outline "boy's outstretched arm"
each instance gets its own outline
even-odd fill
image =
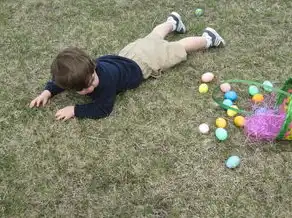
[[[65,90],[61,88],[56,85],[53,81],[50,81],[46,84],[45,89],[39,96],[38,96],[30,102],[30,108],[44,106],[48,103],[49,99],[53,96],[60,93],[61,92]]]
[[[45,106],[50,98],[52,96],[50,91],[46,90],[44,90],[41,94],[31,101],[30,105],[28,106],[31,108],[36,107]]]
[[[88,118],[95,119],[102,118],[108,116],[109,116],[113,109],[114,104],[113,103],[103,104],[102,105],[95,102],[87,104],[72,106],[68,106],[61,109],[56,112],[55,116],[56,120],[60,120],[65,121],[76,116],[76,117],[81,118]]]
[[[96,98],[94,100],[92,103],[84,104],[78,104],[74,106],[68,106],[57,111],[56,115],[55,113],[56,120],[62,120],[64,121],[74,117],[81,118],[86,118],[97,119],[109,116],[113,110],[116,94],[114,89],[112,92],[107,92],[107,93]]]

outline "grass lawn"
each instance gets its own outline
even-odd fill
[[[160,1],[148,0],[50,0],[0,0],[0,99],[1,103],[0,114],[0,217],[292,217],[292,154],[291,143],[249,144],[242,131],[230,125],[228,129],[230,137],[227,141],[219,143],[214,139],[214,125],[210,135],[200,135],[196,129],[201,122],[213,123],[216,117],[225,116],[223,111],[217,108],[211,100],[211,92],[205,95],[199,94],[200,75],[209,70],[216,75],[217,82],[228,79],[269,80],[282,83],[292,74],[292,36],[292,1],[288,0],[233,0],[195,0],[164,0]],[[50,63],[60,49],[74,45],[85,49],[94,57],[117,52],[128,43],[147,34],[174,9],[181,14],[188,28],[187,36],[200,35],[205,26],[217,28],[229,45],[223,49],[197,53],[190,56],[187,61],[164,74],[162,78],[149,80],[136,89],[120,95],[117,99],[114,111],[110,117],[101,120],[75,119],[65,122],[54,122],[55,111],[65,106],[89,101],[73,93],[64,93],[55,97],[48,107],[40,109],[29,109],[28,104],[43,88],[49,77]],[[242,158],[242,165],[233,171],[224,166],[225,158],[234,154]],[[205,15],[198,18],[193,14],[196,7],[205,8]],[[180,39],[182,35],[171,35],[170,40]],[[212,91],[216,84],[210,86]]]

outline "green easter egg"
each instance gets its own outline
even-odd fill
[[[250,95],[253,96],[259,93],[259,90],[256,86],[252,85],[248,88],[250,89],[248,90]]]
[[[273,88],[273,84],[269,81],[264,81],[263,85],[265,85],[264,88],[264,90],[268,92],[272,92],[272,89],[270,88]]]
[[[195,15],[198,16],[198,17],[203,15],[204,13],[203,9],[199,8],[198,7],[195,11]]]
[[[227,131],[223,128],[217,128],[215,132],[215,134],[218,140],[223,141],[227,139],[228,135]]]

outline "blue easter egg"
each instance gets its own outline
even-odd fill
[[[235,101],[237,99],[237,95],[235,91],[229,91],[225,93],[224,98],[227,99],[232,100],[230,101]]]
[[[224,105],[229,106],[229,107],[233,105],[233,102],[229,99],[225,99],[223,102]]]
[[[215,132],[215,136],[216,136],[218,140],[223,141],[227,139],[228,135],[227,131],[223,128],[217,128]]]
[[[260,108],[259,108],[255,110],[255,114],[259,115],[257,114],[263,114],[267,112],[269,110],[263,107]]]
[[[241,160],[240,159],[238,156],[230,156],[226,161],[226,163],[225,161],[226,167],[233,169],[231,168],[236,168],[240,163]]]

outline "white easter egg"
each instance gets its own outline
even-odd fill
[[[204,123],[202,124],[200,124],[199,127],[199,131],[203,134],[207,134],[209,132],[209,128],[208,124]]]

